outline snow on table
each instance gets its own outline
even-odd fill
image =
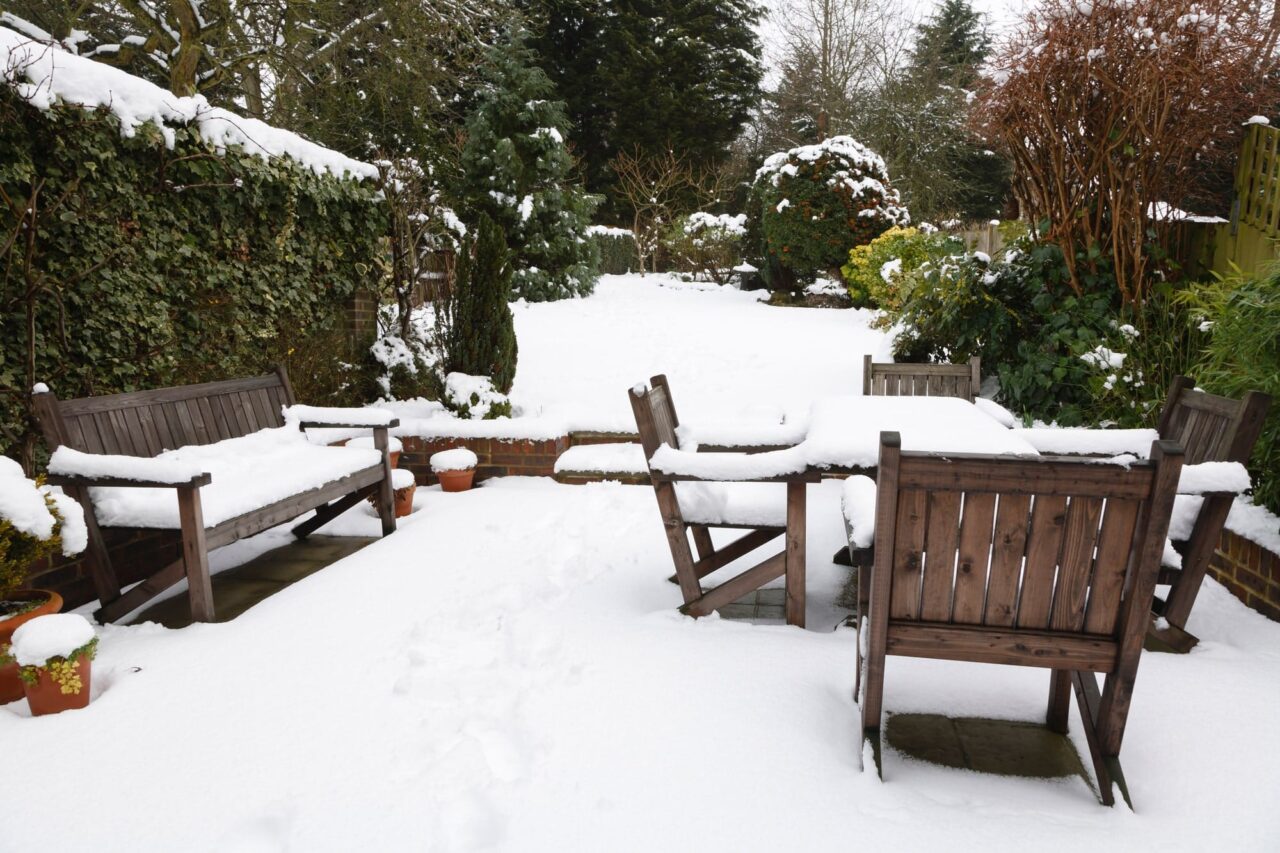
[[[956,398],[934,397],[843,396],[820,399],[812,408],[807,435],[800,447],[809,465],[821,468],[868,469],[878,465],[881,431],[900,432],[903,450],[958,453],[1038,455],[1036,448],[967,401]]]
[[[155,459],[191,466],[210,473],[213,481],[200,489],[205,526],[209,528],[234,517],[328,483],[381,462],[381,453],[371,449],[320,446],[310,442],[296,428],[287,426],[265,430],[212,444],[188,446],[159,454]],[[99,525],[173,529],[180,528],[176,492],[165,488],[99,487],[90,490]]]
[[[1012,432],[1044,454],[1108,455],[1132,454],[1140,458],[1148,458],[1152,443],[1160,438],[1155,429],[1119,429],[1038,427],[1034,428],[1015,428]]]
[[[644,455],[643,447],[637,443],[620,443],[583,444],[571,447],[557,458],[554,468],[555,473],[589,473],[634,475],[648,473],[648,467]]]

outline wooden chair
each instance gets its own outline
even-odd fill
[[[901,452],[898,433],[883,433],[878,473],[874,568],[862,568],[860,582],[870,585],[867,608],[859,614],[858,673],[855,689],[861,708],[863,730],[879,765],[885,656],[894,655],[1051,668],[1047,723],[1052,730],[1066,732],[1071,692],[1074,687],[1103,802],[1111,806],[1113,780],[1129,800],[1118,757],[1183,456],[1176,443],[1155,442],[1150,460],[1124,467],[1051,457],[1022,458]],[[1100,695],[1094,672],[1107,675]]]
[[[732,481],[666,473],[655,469],[651,460],[662,445],[679,448],[676,430],[679,425],[666,376],[653,376],[648,387],[638,386],[628,392],[675,567],[675,574],[684,602],[681,612],[701,617],[784,575],[786,623],[803,627],[805,618],[805,557],[804,544],[806,483],[819,481],[818,474],[803,473],[772,477],[745,478]],[[713,589],[703,590],[700,579],[785,534],[785,549]],[[741,529],[748,531],[734,541],[717,549],[711,539],[711,528]],[[716,500],[695,502],[691,488],[715,490]],[[720,511],[708,514],[705,503],[718,504]],[[749,514],[740,512],[744,503],[757,505]],[[735,499],[746,490],[752,491],[745,502]],[[689,542],[690,532],[699,559],[695,560]],[[767,507],[767,519],[758,512],[761,502]],[[687,503],[696,508],[682,509],[681,490]]]
[[[943,396],[956,397],[973,402],[981,386],[980,357],[974,357],[964,364],[880,363],[874,363],[870,354],[864,356],[863,371],[863,394],[882,396]]]
[[[1247,463],[1260,433],[1271,401],[1270,395],[1250,390],[1240,401],[1195,390],[1194,382],[1186,376],[1176,376],[1156,426],[1161,439],[1175,441],[1184,448],[1186,465],[1217,460]],[[1221,535],[1235,497],[1233,493],[1206,494],[1189,539],[1173,542],[1182,557],[1182,568],[1164,567],[1158,582],[1172,585],[1166,600],[1154,599],[1153,611],[1164,617],[1169,627],[1152,628],[1152,637],[1176,652],[1186,652],[1199,641],[1186,631],[1185,626]]]

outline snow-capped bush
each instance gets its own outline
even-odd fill
[[[28,570],[34,562],[58,551],[67,556],[78,554],[88,545],[87,530],[81,506],[70,497],[45,485],[40,479],[34,480],[27,478],[20,465],[7,457],[0,456],[0,601],[22,586]]]
[[[850,248],[869,242],[891,227],[908,225],[910,218],[896,191],[890,185],[884,161],[870,149],[848,136],[835,136],[815,145],[802,146],[770,156],[757,172],[753,188],[753,215],[760,217],[760,230],[768,260],[783,280],[774,284],[792,289],[797,281],[808,281],[822,271],[833,275],[847,259]]]
[[[670,262],[676,269],[719,284],[726,284],[732,275],[734,266],[741,260],[743,239],[747,232],[745,214],[715,214],[704,212],[696,212],[675,223],[665,236],[664,243]]]
[[[963,242],[957,238],[944,235],[933,229],[933,234],[918,228],[893,227],[868,243],[849,250],[847,263],[840,269],[855,307],[882,307],[891,312],[901,307],[903,279],[932,258],[955,254],[964,250]]]
[[[446,376],[444,404],[461,418],[479,420],[510,416],[512,412],[510,402],[507,396],[497,391],[489,377],[477,376],[454,372]]]

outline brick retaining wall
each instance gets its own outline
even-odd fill
[[[1280,556],[1251,541],[1237,535],[1226,529],[1210,563],[1209,573],[1247,606],[1275,621],[1280,621]]]
[[[478,457],[476,481],[498,476],[553,476],[556,459],[570,447],[569,436],[560,437],[544,440],[441,437],[435,438],[401,437],[403,448],[399,467],[413,471],[419,484],[430,485],[439,482],[430,469],[429,460],[433,454],[445,450],[462,447],[472,450]]]

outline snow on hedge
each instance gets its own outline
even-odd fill
[[[203,96],[180,96],[127,72],[65,51],[4,27],[0,27],[0,74],[16,93],[33,106],[45,111],[60,103],[91,109],[106,108],[118,119],[123,137],[133,137],[142,125],[151,123],[160,131],[168,148],[175,146],[175,128],[194,125],[204,141],[220,153],[236,146],[266,161],[286,157],[315,173],[339,177],[378,178],[377,168],[319,145],[296,134],[210,105]]]
[[[92,641],[95,635],[93,627],[83,616],[73,613],[58,613],[36,617],[18,627],[12,637],[11,654],[20,666],[42,666],[51,659],[57,657],[66,658],[73,652]]]
[[[19,463],[7,457],[0,456],[0,518],[8,521],[17,532],[42,540],[49,540],[60,520],[61,524],[59,531],[64,556],[72,556],[81,552],[87,545],[87,530],[81,506],[76,501],[60,491],[47,486],[41,486],[27,477]],[[53,501],[55,513],[50,511],[46,497]]]

